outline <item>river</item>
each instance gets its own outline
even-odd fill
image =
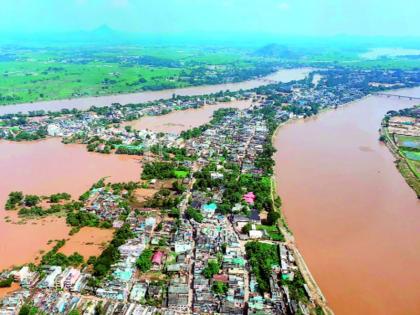
[[[108,95],[96,97],[86,97],[61,100],[41,101],[37,102],[12,105],[0,106],[0,115],[12,113],[32,111],[36,110],[57,111],[65,108],[70,109],[74,108],[81,109],[87,109],[94,105],[99,107],[104,106],[108,106],[114,103],[126,104],[133,103],[139,103],[171,98],[173,94],[185,96],[189,96],[209,94],[227,90],[233,91],[237,91],[241,89],[250,89],[276,82],[287,82],[304,79],[312,70],[312,68],[294,68],[290,69],[283,69],[261,78],[246,81],[242,82],[212,85],[154,91],[139,92],[135,93]]]
[[[278,192],[283,200],[283,210],[305,260],[332,308],[338,314],[420,314],[420,202],[394,166],[394,158],[385,146],[378,141],[380,123],[387,110],[406,108],[419,102],[376,96],[370,96],[338,109],[325,112],[314,118],[290,122],[278,130],[274,142],[277,149],[275,170]],[[420,88],[399,90],[398,94],[420,96]]]

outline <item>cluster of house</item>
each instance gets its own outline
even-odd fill
[[[241,166],[242,172],[260,174],[262,170],[255,166],[255,161],[259,154],[263,152],[265,143],[267,142],[268,129],[263,116],[255,114],[255,110],[264,107],[268,101],[259,100],[259,103],[254,103],[249,110],[239,111],[226,115],[223,120],[207,129],[203,134],[198,137],[185,141],[185,147],[189,153],[196,153],[203,161],[203,163],[212,157],[217,157],[221,155],[225,155],[229,161],[237,163]],[[283,121],[289,119],[289,114],[285,111],[278,109],[274,118]]]
[[[186,314],[178,311],[159,308],[154,306],[150,306],[133,302],[120,302],[110,299],[103,299],[93,296],[76,294],[71,292],[46,290],[32,292],[26,289],[15,292],[9,295],[2,300],[2,305],[0,308],[0,315],[17,315],[18,311],[29,298],[31,301],[32,305],[43,311],[46,314],[67,314],[72,310],[78,309],[82,315],[109,314],[138,315],[179,315]]]
[[[196,236],[195,239],[195,251],[193,275],[193,312],[198,313],[243,314],[245,305],[245,298],[248,288],[248,275],[244,250],[240,243],[237,235],[231,227],[229,222],[225,216],[215,215],[212,216],[208,215],[201,224],[195,223]],[[203,271],[211,260],[220,266],[220,271],[208,279]],[[212,289],[215,282],[221,282],[226,288],[226,295],[220,295]]]
[[[100,219],[105,220],[112,222],[114,227],[117,228],[121,226],[123,222],[118,221],[120,216],[125,210],[124,208],[119,205],[122,199],[119,195],[116,195],[103,187],[99,188],[94,188],[90,190],[88,199],[85,203],[85,206],[80,210],[87,211],[94,214],[100,218]]]
[[[124,132],[124,128],[109,128],[112,123],[118,123],[135,120],[145,116],[152,116],[161,115],[174,110],[183,110],[191,108],[197,108],[207,104],[209,105],[238,99],[247,99],[238,92],[235,97],[231,97],[208,95],[192,98],[176,98],[155,102],[140,104],[131,104],[124,106],[117,104],[113,104],[113,106],[101,109],[97,109],[93,108],[87,111],[74,113],[69,111],[60,114],[52,113],[48,114],[42,111],[26,117],[23,120],[21,116],[10,117],[10,115],[6,115],[4,119],[13,124],[0,124],[0,138],[12,137],[23,131],[31,134],[35,133],[39,130],[45,130],[47,135],[53,137],[60,137],[70,139],[76,135],[84,134],[87,138],[98,137],[104,140],[117,137],[123,140],[124,144],[129,145],[135,141],[142,140],[146,146],[151,146],[156,144],[160,144],[164,145],[163,141],[171,142],[175,140],[174,135],[164,135],[169,139],[163,139],[161,134],[159,138],[156,133],[149,131],[145,131],[141,134],[130,132]]]
[[[262,295],[259,291],[255,274],[251,274],[250,279],[250,290],[248,302],[248,314],[259,314],[262,312],[267,315],[284,314],[302,314],[309,315],[310,311],[307,305],[298,300],[290,294],[290,290],[287,284],[288,281],[293,281],[295,276],[299,271],[292,251],[283,243],[278,243],[278,249],[280,265],[274,264],[271,267],[270,282],[270,295]],[[305,295],[312,301],[311,293],[306,284],[304,284]]]
[[[97,288],[95,293],[99,297],[121,301],[122,302],[127,301],[135,280],[136,266],[136,260],[140,255],[148,246],[153,234],[157,222],[156,218],[152,216],[146,218],[136,217],[132,211],[127,220],[136,236],[128,240],[118,248],[120,255],[119,259],[111,268],[111,276],[109,280],[104,281],[101,287]]]

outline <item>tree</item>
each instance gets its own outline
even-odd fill
[[[24,204],[28,207],[32,207],[37,205],[40,201],[40,197],[35,195],[26,195],[25,197]]]
[[[54,194],[50,195],[50,202],[52,203],[56,203],[62,200],[70,200],[71,197],[70,194],[66,193],[56,193],[58,194]]]
[[[75,266],[76,267],[82,264],[83,264],[84,260],[82,254],[81,256],[78,252],[74,252],[72,255],[68,256],[68,261],[69,265]]]
[[[280,214],[276,211],[269,211],[267,217],[267,222],[269,225],[273,225],[277,224],[278,219],[280,218]]]
[[[223,295],[227,293],[228,289],[227,285],[224,283],[220,281],[214,281],[211,290],[216,294]]]
[[[18,314],[21,315],[35,315],[39,313],[39,311],[37,307],[28,304],[24,304],[21,308]]]
[[[94,256],[90,256],[87,261],[87,264],[92,265],[94,265],[96,262],[96,257]]]
[[[248,223],[242,227],[241,232],[244,234],[248,234],[251,229],[251,225],[252,224]]]
[[[80,312],[78,310],[74,309],[72,310],[67,314],[70,315],[80,315]]]
[[[220,267],[218,262],[216,261],[210,260],[212,261],[208,261],[208,265],[203,269],[202,273],[205,278],[209,279],[213,277],[214,275],[219,273]]]
[[[11,287],[11,285],[13,282],[13,277],[10,277],[4,280],[0,280],[0,288]]]
[[[151,268],[152,264],[151,260],[153,253],[154,252],[150,249],[145,249],[139,257],[136,262],[137,267],[143,272],[147,272]]]
[[[24,196],[23,198],[23,193],[19,191],[17,191],[9,193],[8,199],[5,206],[6,210],[10,210],[15,209],[16,205],[18,205],[22,203]]]
[[[200,211],[197,210],[191,207],[189,207],[186,211],[186,215],[188,219],[193,219],[197,222],[200,223],[202,222],[204,218]]]

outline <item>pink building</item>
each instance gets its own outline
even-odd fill
[[[152,263],[155,264],[159,265],[162,264],[163,254],[162,252],[158,251],[154,253],[152,257]]]
[[[249,204],[253,204],[255,200],[256,197],[253,192],[249,192],[243,196],[243,199]]]

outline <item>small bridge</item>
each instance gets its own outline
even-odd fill
[[[420,97],[414,96],[409,96],[393,94],[383,93],[379,93],[379,92],[377,93],[372,93],[373,95],[384,96],[390,98],[390,97],[402,99],[416,100],[420,100]]]

